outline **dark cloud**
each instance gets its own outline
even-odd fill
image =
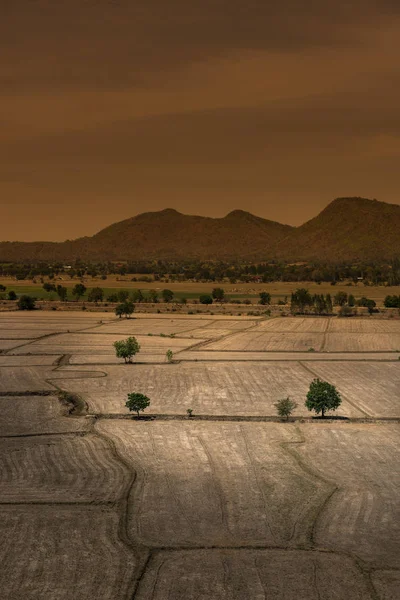
[[[0,81],[11,88],[52,85],[62,87],[72,85],[105,87],[148,84],[156,77],[163,77],[165,70],[181,69],[197,61],[203,61],[218,56],[228,56],[245,51],[289,51],[330,46],[368,44],[367,32],[377,30],[384,21],[400,14],[400,6],[398,2],[366,0],[323,2],[319,0],[276,0],[268,2],[264,0],[149,0],[145,2],[94,0],[70,0],[60,3],[49,0],[8,0],[2,10],[0,25]]]

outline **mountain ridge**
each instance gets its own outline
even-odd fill
[[[332,262],[340,261],[389,259],[400,255],[400,206],[359,197],[341,197],[332,201],[315,217],[297,227],[262,218],[240,209],[233,210],[223,217],[210,217],[183,214],[172,208],[143,213],[108,226],[93,235],[62,242],[0,242],[0,262],[39,261],[71,261],[78,258],[89,261],[137,260],[229,260],[264,261],[273,259],[286,261],[309,260]]]

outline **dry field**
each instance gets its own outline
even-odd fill
[[[315,375],[296,361],[267,363],[241,361],[243,362],[184,362],[180,364],[148,365],[104,365],[96,372],[94,366],[70,366],[62,367],[52,374],[50,381],[63,389],[82,394],[88,403],[90,412],[98,414],[108,413],[120,414],[126,412],[124,405],[127,390],[140,390],[152,399],[151,413],[185,415],[188,408],[192,408],[197,415],[260,415],[265,416],[274,415],[276,411],[273,405],[279,398],[289,396],[300,403],[294,414],[307,416],[308,412],[304,405],[304,400],[310,384]],[[345,397],[337,414],[361,418],[365,413],[358,408],[357,399],[352,399],[352,404],[348,403]],[[379,415],[380,409],[379,402],[385,387],[379,388],[379,383],[373,397],[377,405],[375,409]],[[396,373],[400,376],[400,364],[390,363]],[[357,362],[354,371],[357,386]]]
[[[0,589],[4,600],[104,600],[115,600],[119,598],[128,598],[132,588],[132,580],[137,564],[134,556],[119,535],[119,513],[113,508],[76,505],[24,505],[17,506],[0,506]]]
[[[396,345],[400,334],[399,321],[303,318],[265,319],[147,315],[118,320],[107,314],[39,312],[33,313],[0,313],[0,596],[6,600],[380,600],[398,600],[400,580],[400,363]],[[310,421],[304,402],[310,382],[316,376],[335,384],[344,398],[338,413],[351,421]],[[150,396],[152,420],[131,420],[124,403],[129,391],[140,391]],[[136,364],[124,365],[113,353],[112,342],[134,334],[142,345]],[[275,419],[274,401],[288,395],[297,401],[296,421],[284,424]],[[56,396],[59,389],[80,395],[86,408],[72,416]],[[167,348],[174,350],[175,364],[164,363]],[[199,419],[185,417],[189,407]]]

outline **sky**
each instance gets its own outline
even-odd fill
[[[315,216],[336,196],[362,196],[400,204],[400,3],[396,0],[134,0],[2,0],[0,29],[0,240],[64,240],[92,234],[112,223],[143,212],[174,208],[184,213],[220,217],[237,208],[263,217],[297,226]]]

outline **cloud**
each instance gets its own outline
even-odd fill
[[[70,86],[91,87],[109,89],[118,86],[145,86],[168,77],[167,72],[187,68],[193,63],[211,60],[217,57],[239,55],[248,51],[291,52],[322,47],[349,47],[369,44],[369,36],[378,29],[400,15],[400,3],[388,1],[363,0],[326,2],[318,0],[275,0],[268,2],[260,0],[149,0],[140,3],[129,0],[69,0],[60,4],[49,0],[8,0],[0,22],[0,80],[3,86],[13,89],[47,86],[63,88]]]

